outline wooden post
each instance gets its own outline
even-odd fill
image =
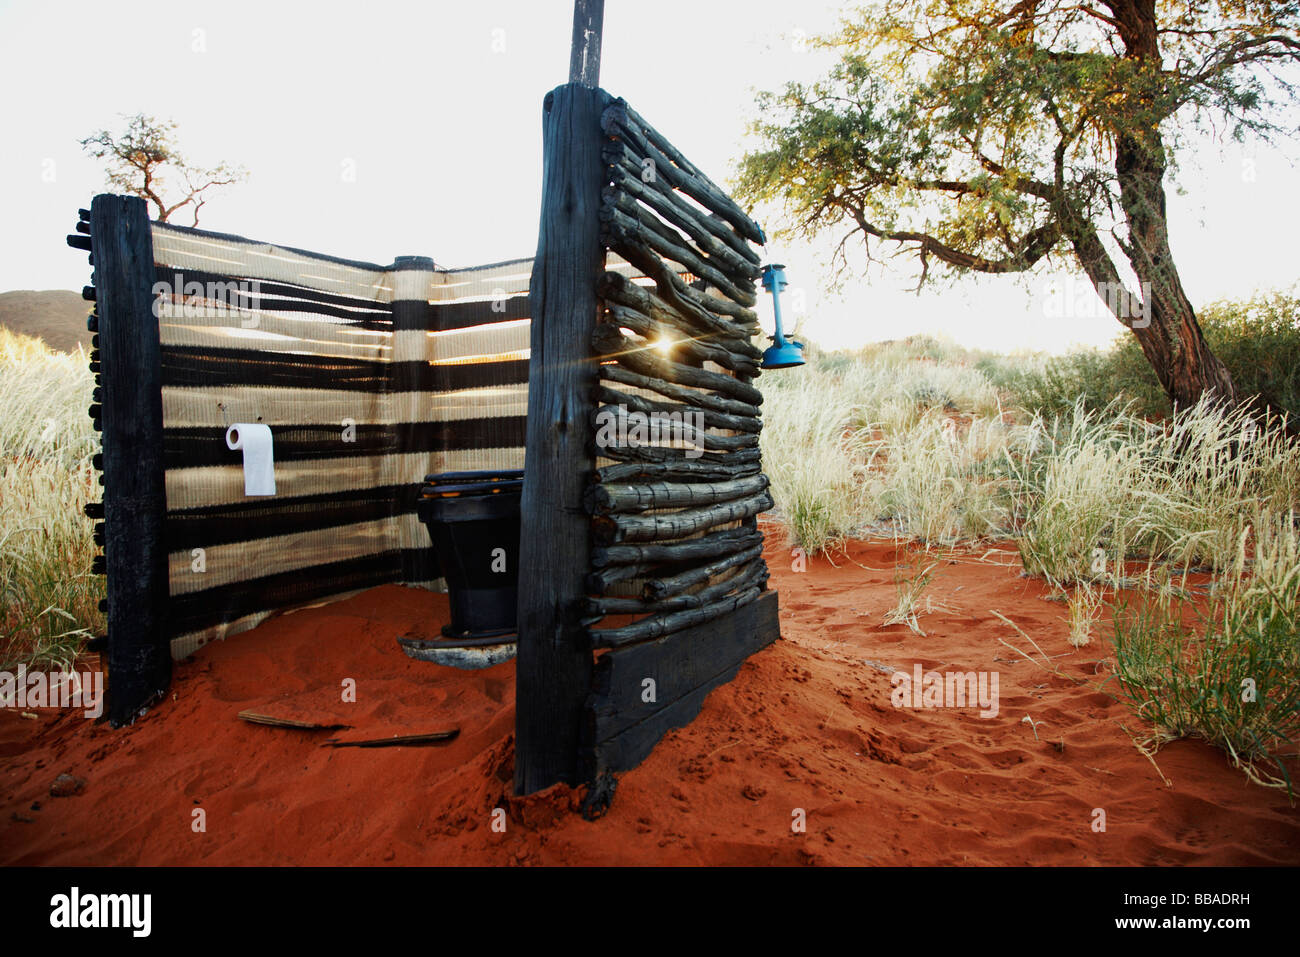
[[[598,317],[597,283],[605,268],[599,216],[605,169],[601,156],[600,116],[609,96],[597,89],[571,82],[550,92],[544,102],[543,190],[539,240],[530,287],[531,349],[518,612],[515,791],[524,795],[558,782],[579,783],[578,748],[585,701],[591,689],[592,655],[580,623],[590,556],[589,525],[582,498],[596,464],[589,444],[597,370],[590,344]]]
[[[575,0],[569,81],[590,88],[596,88],[599,82],[604,0]]]
[[[102,428],[104,487],[105,552],[108,595],[107,712],[113,726],[129,724],[152,702],[164,695],[170,683],[171,663],[166,617],[169,594],[167,553],[164,532],[166,501],[164,474],[159,324],[153,308],[154,263],[151,230],[145,203],[141,198],[103,194],[93,198],[90,221],[99,322],[99,346],[102,375]]]

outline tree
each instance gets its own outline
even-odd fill
[[[1296,0],[1021,0],[1013,6],[984,0],[887,0],[846,20],[839,32],[815,41],[840,55],[826,80],[759,95],[758,147],[741,160],[740,193],[753,201],[783,201],[791,233],[805,237],[846,227],[835,254],[836,270],[847,268],[849,242],[860,236],[869,262],[880,241],[890,241],[919,256],[923,284],[934,261],[955,273],[1017,274],[1062,257],[1082,270],[1116,318],[1131,329],[1175,407],[1193,403],[1205,392],[1230,403],[1238,400],[1232,377],[1206,344],[1171,252],[1166,211],[1166,179],[1190,129],[1210,127],[1237,137],[1295,132],[1278,123],[1279,106],[1295,99],[1288,75],[1300,58]]]
[[[79,143],[93,158],[107,160],[107,179],[109,187],[119,192],[141,197],[154,206],[157,220],[165,223],[173,213],[187,206],[193,207],[193,225],[198,226],[200,209],[208,200],[203,194],[212,188],[229,185],[247,179],[247,170],[222,162],[211,168],[195,167],[186,162],[174,141],[176,125],[170,121],[159,121],[149,115],[139,113],[123,117],[128,121],[124,132],[118,135],[102,129]]]

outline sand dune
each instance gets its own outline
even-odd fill
[[[561,786],[524,800],[512,798],[513,664],[465,674],[408,660],[393,639],[412,628],[432,633],[446,612],[446,597],[390,585],[338,603],[273,619],[257,630],[206,649],[178,668],[172,696],[132,728],[115,732],[72,715],[0,713],[0,860],[26,864],[956,864],[1300,864],[1300,814],[1281,793],[1250,784],[1220,752],[1200,742],[1176,742],[1149,762],[1119,726],[1133,717],[1099,687],[1107,675],[1100,645],[1071,649],[1060,603],[1050,602],[1041,583],[1021,577],[1012,551],[967,554],[939,567],[921,623],[927,636],[879,622],[894,600],[895,547],[887,543],[858,543],[846,559],[809,561],[806,573],[792,572],[788,554],[769,544],[767,558],[781,596],[784,640],[750,659],[735,681],[709,696],[699,720],[670,734],[643,765],[621,777],[612,810],[596,824],[574,814],[581,795]],[[397,749],[330,749],[318,744],[331,733],[284,730],[240,722],[237,712],[295,695],[328,704],[348,677],[358,681],[358,702],[340,707],[355,727],[423,731],[456,725],[461,735],[448,745]],[[999,714],[981,719],[976,709],[894,708],[890,669],[911,670],[918,661],[925,670],[997,672]],[[1053,674],[998,641],[1018,642],[993,609],[1016,621],[1057,665]],[[63,771],[87,780],[80,797],[50,798],[49,785]],[[505,834],[489,826],[497,807],[507,810]],[[206,811],[206,833],[191,828],[195,808]],[[1106,831],[1094,831],[1097,808],[1105,811]],[[802,811],[806,832],[791,829]]]
[[[88,352],[90,348],[91,335],[86,326],[86,317],[92,304],[83,300],[80,292],[61,290],[17,290],[0,293],[0,327],[25,335],[42,338],[52,349],[70,352],[80,345]]]

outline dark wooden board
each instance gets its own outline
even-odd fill
[[[596,465],[590,442],[597,364],[588,345],[598,317],[597,283],[604,272],[605,250],[599,238],[599,211],[605,175],[601,154],[600,116],[609,94],[570,83],[547,94],[544,107],[542,207],[538,246],[530,286],[531,332],[525,478],[523,490],[518,613],[515,791],[524,795],[560,782],[578,783],[578,746],[584,703],[590,687],[592,658],[581,619],[590,559],[589,527],[582,498]]]
[[[689,724],[699,712],[709,692],[733,679],[746,658],[779,638],[778,600],[776,591],[768,591],[729,616],[652,641],[610,651],[597,659],[592,694],[587,703],[584,749],[584,769],[590,782],[602,771],[626,771],[641,763],[667,731]],[[642,702],[643,681],[649,677],[656,682],[656,702]]]
[[[143,199],[102,194],[93,199],[89,224],[94,247],[100,364],[103,372],[102,398],[104,529],[108,600],[107,711],[113,727],[129,724],[170,686],[171,664],[166,614],[169,596],[168,559],[164,531],[166,503],[164,474],[160,336],[153,305],[154,265],[151,228]]]

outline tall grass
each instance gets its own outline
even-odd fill
[[[782,377],[778,389],[766,391],[763,442],[765,456],[778,449],[765,460],[765,470],[771,479],[775,507],[792,542],[810,552],[818,552],[834,546],[861,525],[863,515],[869,512],[877,481],[872,472],[874,444],[849,424],[856,412],[852,403],[820,377]]]
[[[923,337],[872,347],[856,354],[815,355],[807,368],[766,377],[762,444],[765,469],[772,478],[777,513],[792,541],[812,552],[832,548],[846,536],[872,533],[893,535],[939,544],[997,533],[1006,522],[1009,496],[998,484],[1008,478],[1000,457],[1002,448],[1022,443],[1016,427],[1004,422],[999,392],[984,374],[960,359],[960,348]],[[935,354],[949,356],[948,362],[935,362]],[[984,490],[978,495],[967,494],[976,485]]]
[[[933,340],[885,344],[853,354],[815,357],[806,368],[765,377],[764,463],[772,479],[778,515],[797,544],[815,552],[852,535],[878,534],[942,545],[973,539],[1015,539],[1026,570],[1061,585],[1094,579],[1133,557],[1222,570],[1242,530],[1265,514],[1300,509],[1300,449],[1279,417],[1259,419],[1244,410],[1226,411],[1205,401],[1159,423],[1138,414],[1132,402],[1117,398],[1096,409],[1080,396],[1068,410],[1048,417],[1009,409],[978,362],[951,346],[946,364],[932,361]]]
[[[1258,526],[1245,528],[1208,605],[1191,600],[1186,590],[1167,580],[1159,587],[1116,604],[1113,642],[1121,693],[1153,729],[1146,744],[1156,747],[1172,739],[1199,737],[1225,749],[1232,763],[1261,785],[1295,790],[1287,764],[1297,757],[1296,739],[1300,736],[1300,543],[1294,513],[1262,515]]]
[[[69,665],[86,636],[105,627],[97,602],[103,597],[102,579],[90,573],[94,552],[90,523],[82,512],[85,503],[99,496],[90,459],[99,442],[87,414],[94,383],[84,354],[55,353],[39,341],[0,329],[0,668],[10,668],[22,661],[39,667]]]
[[[1300,563],[1293,515],[1300,513],[1300,444],[1288,436],[1285,420],[1201,403],[1164,420],[1152,421],[1132,397],[1081,393],[1049,415],[1026,407],[994,382],[1015,383],[1015,371],[997,361],[925,340],[886,344],[851,354],[815,356],[805,369],[765,377],[763,453],[781,520],[792,538],[809,551],[833,547],[847,536],[876,536],[941,546],[979,539],[1015,541],[1024,569],[1068,593],[1068,641],[1078,648],[1096,639],[1112,588],[1113,640],[1121,692],[1152,726],[1152,745],[1180,736],[1199,736],[1224,748],[1238,766],[1259,782],[1290,787],[1284,761],[1295,751],[1300,673],[1296,623],[1300,616]],[[919,568],[896,579],[898,602],[887,619],[917,629],[917,604],[932,569]],[[1173,581],[1193,569],[1217,576],[1211,604]],[[1239,700],[1245,679],[1253,680],[1259,698]],[[1145,561],[1147,574],[1129,580],[1125,568]]]
[[[1044,430],[1044,453],[1016,472],[1017,514],[1022,517],[1017,542],[1025,569],[1059,584],[1098,577],[1098,549],[1113,564],[1128,558],[1144,558],[1217,570],[1226,567],[1243,529],[1255,523],[1262,514],[1300,508],[1300,446],[1288,438],[1280,420],[1266,420],[1262,426],[1244,410],[1225,411],[1206,401],[1184,410],[1165,423],[1154,424],[1133,415],[1130,406],[1114,402],[1100,411],[1089,410],[1080,400],[1068,416],[1055,418]]]
[[[1080,402],[1069,416],[1046,423],[1038,419],[1040,454],[1018,460],[1009,456],[1008,460],[1015,473],[1015,512],[1021,519],[1017,541],[1024,570],[1062,585],[1095,577],[1099,557],[1104,562],[1105,544],[1122,537],[1134,498],[1144,479],[1144,464],[1136,443],[1142,438],[1123,409],[1112,406],[1100,415],[1089,411]]]

